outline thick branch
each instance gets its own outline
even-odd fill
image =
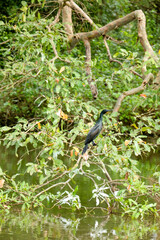
[[[68,36],[72,36],[73,35],[73,31],[72,16],[72,9],[70,7],[66,6],[64,6],[62,10],[62,19],[63,17],[62,21],[64,25],[65,31],[68,35]]]
[[[147,71],[146,67],[146,63],[147,61],[151,56],[157,63],[158,59],[158,58],[154,52],[148,40],[146,30],[146,19],[144,13],[140,10],[139,10],[136,15],[137,20],[138,36],[141,44],[145,52],[145,55],[143,61],[144,63],[142,69],[143,76],[145,79],[145,72]]]
[[[126,24],[132,21],[136,18],[136,12],[142,10],[138,10],[129,14],[122,18],[116,20],[96,30],[90,32],[86,32],[78,33],[72,36],[72,38],[70,40],[70,45],[71,49],[74,48],[74,47],[77,43],[85,38],[91,39],[99,37],[102,35],[104,35],[108,32]]]
[[[160,71],[159,71],[156,77],[154,83],[153,81],[154,87],[154,89],[159,89],[160,87]]]
[[[88,39],[84,39],[84,41],[83,39],[86,51],[86,74],[88,77],[88,79],[87,80],[91,90],[92,94],[95,99],[97,98],[98,92],[95,82],[93,82],[91,68],[91,48],[90,43]]]
[[[134,20],[137,19],[138,29],[138,35],[141,43],[144,49],[144,51],[149,53],[149,55],[155,59],[156,62],[158,59],[153,50],[147,38],[145,21],[145,17],[144,13],[140,10],[137,10],[127,15],[108,24],[96,30],[89,32],[78,33],[74,35],[70,38],[70,46],[71,50],[77,43],[85,38],[89,39],[90,40],[94,38],[96,38],[102,35],[105,35],[106,33],[119,27],[125,25]],[[147,71],[144,65],[143,72]],[[146,57],[146,55],[144,60],[146,61],[148,57]]]
[[[68,6],[75,10],[75,11],[81,15],[84,19],[90,23],[93,27],[98,28],[97,26],[92,20],[79,6],[72,0],[71,0],[68,2],[67,0],[66,5]]]
[[[120,107],[123,100],[126,96],[132,95],[141,91],[145,89],[147,84],[148,84],[149,81],[154,79],[154,77],[152,73],[149,73],[144,80],[140,86],[136,88],[134,88],[128,91],[122,93],[118,99],[116,104],[113,110],[113,112],[118,112]]]

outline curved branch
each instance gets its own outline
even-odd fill
[[[104,36],[104,43],[107,50],[107,54],[110,62],[115,62],[121,65],[122,67],[122,63],[121,62],[117,60],[112,58],[109,47],[106,41],[106,36]]]
[[[144,80],[140,86],[136,88],[134,88],[128,91],[122,93],[119,97],[117,101],[113,110],[113,112],[118,112],[120,107],[123,100],[126,96],[132,95],[141,91],[145,89],[147,84],[149,83],[149,81],[154,79],[154,77],[152,73],[149,73]]]
[[[119,27],[127,24],[132,21],[136,18],[136,12],[142,10],[137,10],[127,15],[126,16],[119,19],[115,20],[104,26],[96,30],[88,32],[84,32],[75,34],[70,38],[70,46],[71,50],[77,43],[85,38],[88,38],[90,40],[94,38],[100,37],[101,35],[105,35],[106,33]]]

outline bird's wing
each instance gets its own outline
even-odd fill
[[[96,125],[92,127],[87,136],[85,142],[85,144],[89,143],[95,139],[98,135],[100,132],[102,128],[102,124],[94,124]]]

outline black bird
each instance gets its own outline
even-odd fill
[[[94,126],[92,127],[87,136],[85,141],[85,145],[82,152],[82,155],[86,152],[88,148],[88,145],[91,141],[94,147],[97,144],[94,141],[94,139],[98,136],[102,129],[103,124],[102,121],[103,115],[107,112],[112,110],[110,110],[104,109],[100,114],[100,116],[98,120]]]

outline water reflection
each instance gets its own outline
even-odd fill
[[[80,240],[91,239],[105,239],[109,240],[122,239],[130,239],[137,240],[141,239],[146,240],[156,240],[160,239],[160,223],[156,222],[156,219],[147,219],[143,221],[127,219],[120,216],[114,215],[110,215],[106,216],[101,214],[101,216],[97,214],[88,216],[77,214],[69,213],[65,214],[59,209],[59,216],[57,215],[45,213],[45,214],[35,212],[27,213],[23,213],[25,214],[15,212],[8,215],[0,215],[0,239],[7,240],[34,239],[61,239],[68,240],[76,239]]]

